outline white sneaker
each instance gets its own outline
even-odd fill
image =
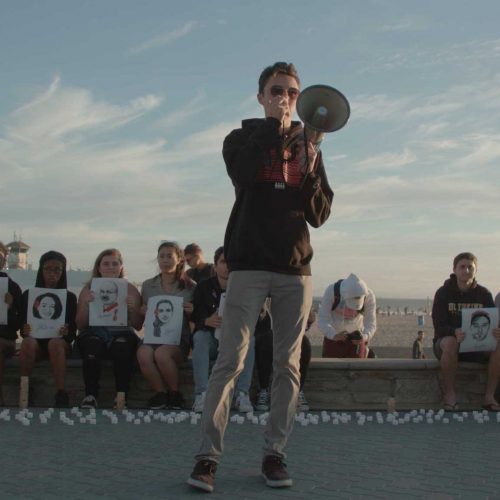
[[[202,413],[205,401],[206,396],[206,392],[202,392],[202,393],[195,396],[195,400],[193,405],[192,410],[193,411],[197,413]]]
[[[97,401],[95,397],[91,395],[86,395],[83,399],[80,405],[80,408],[85,409],[93,409],[97,408]]]
[[[256,410],[261,411],[269,411],[270,407],[270,394],[268,389],[263,389],[261,390],[260,390],[257,397],[257,401],[255,407]]]
[[[297,409],[301,411],[307,411],[310,409],[304,393],[301,389],[298,396],[297,407]]]
[[[252,404],[247,393],[243,392],[239,392],[235,402],[235,407],[238,412],[244,413],[248,413],[253,411],[254,409]]]

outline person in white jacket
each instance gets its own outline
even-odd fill
[[[326,358],[365,358],[368,354],[368,345],[376,330],[376,300],[373,291],[367,287],[366,283],[354,274],[350,274],[346,279],[339,280],[326,288],[321,304],[318,317],[318,327],[324,336],[322,356]]]

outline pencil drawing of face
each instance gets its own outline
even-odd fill
[[[162,324],[166,324],[172,319],[173,313],[174,308],[172,303],[168,300],[160,300],[157,304],[155,311],[155,315]]]
[[[489,332],[490,328],[490,319],[488,315],[484,312],[478,312],[480,313],[473,314],[471,320],[471,332],[473,337],[476,341],[480,341],[484,340],[487,336]]]
[[[62,312],[62,305],[60,300],[58,296],[49,292],[38,297],[33,304],[33,316],[37,318],[46,320],[55,319],[59,318]]]
[[[99,297],[104,307],[106,307],[117,303],[118,291],[118,287],[116,283],[109,281],[105,281],[107,282],[102,283],[101,287],[99,291]]]

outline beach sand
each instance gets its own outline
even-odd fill
[[[425,353],[428,359],[435,359],[432,349],[433,327],[430,315],[424,315],[424,326],[419,328],[417,315],[383,315],[379,314],[377,317],[377,330],[372,340],[371,345],[378,358],[402,358],[411,359],[413,342],[416,338],[418,329],[425,332],[424,344],[425,348]],[[321,357],[321,348],[323,337],[319,331],[315,322],[308,333],[310,339],[313,346],[313,357]]]

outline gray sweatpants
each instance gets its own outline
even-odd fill
[[[284,449],[293,426],[300,383],[300,373],[299,366],[301,342],[312,301],[312,285],[310,276],[297,276],[264,271],[232,271],[230,275],[227,287],[218,357],[209,381],[201,425],[202,439],[199,452],[195,460],[208,459],[218,462],[223,450],[223,439],[228,420],[233,392],[236,378],[242,370],[250,339],[253,334],[260,311],[266,297],[271,296],[271,312],[273,323],[273,379],[271,393],[271,409],[265,434],[264,455],[275,455],[285,458]]]

